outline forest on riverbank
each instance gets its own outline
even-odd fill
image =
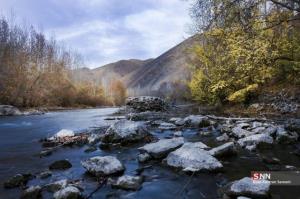
[[[8,104],[20,107],[58,106],[67,107],[84,106],[117,105],[123,103],[126,95],[126,90],[120,81],[115,81],[110,87],[110,93],[105,93],[101,84],[94,84],[91,82],[83,81],[74,77],[73,72],[76,69],[84,66],[83,60],[79,54],[65,47],[56,41],[55,37],[47,38],[43,32],[39,31],[33,26],[20,25],[12,18],[8,19],[3,16],[0,20],[0,104]]]

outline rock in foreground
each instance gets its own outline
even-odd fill
[[[248,177],[244,177],[246,178],[242,178],[241,180],[235,181],[229,184],[226,189],[225,192],[228,196],[234,197],[241,196],[245,196],[253,198],[266,198],[269,196],[270,182],[268,181],[262,181],[258,183],[254,183],[252,179]]]
[[[139,112],[150,111],[166,111],[168,107],[166,101],[158,97],[145,96],[142,96],[138,97],[130,97],[126,99],[126,106],[134,110]]]
[[[72,167],[72,164],[67,160],[59,160],[54,162],[49,166],[50,171],[51,170],[61,170],[68,169]]]
[[[140,151],[145,152],[151,155],[152,157],[157,158],[162,158],[166,156],[169,152],[173,151],[179,147],[184,144],[184,140],[181,136],[180,138],[166,139],[162,139],[157,142],[153,143],[147,144],[144,146],[139,148]]]
[[[13,188],[26,185],[27,182],[31,179],[32,179],[33,176],[30,174],[18,174],[14,176],[5,182],[4,183],[4,187],[7,188]]]
[[[111,179],[109,179],[109,184],[111,184],[113,188],[118,188],[128,190],[138,190],[143,182],[143,178],[139,176],[133,176],[125,175],[120,177],[115,180]]]
[[[147,129],[145,124],[142,122],[135,122],[127,120],[121,120],[111,125],[104,135],[102,139],[102,142],[107,143],[120,143],[124,144],[134,142],[136,142],[143,139],[147,136],[150,135]]]
[[[172,152],[167,156],[166,161],[167,165],[172,166],[170,167],[182,168],[184,172],[185,171],[189,171],[193,172],[200,171],[213,171],[221,169],[223,166],[217,159],[210,155],[208,151],[203,150],[203,143],[199,144],[200,143],[185,143],[182,147]]]
[[[121,162],[116,158],[112,156],[106,156],[100,157],[102,156],[96,156],[84,161],[81,161],[82,166],[90,173],[93,175],[98,176],[104,176],[122,173],[125,169]]]
[[[54,193],[54,199],[81,199],[83,198],[81,193],[79,189],[76,187],[72,186],[68,186]]]

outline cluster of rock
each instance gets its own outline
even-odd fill
[[[30,109],[23,112],[18,109],[17,107],[9,105],[0,105],[0,116],[12,116],[29,115],[40,115],[45,113],[46,112],[42,110]]]
[[[139,97],[130,97],[126,99],[126,107],[138,112],[153,111],[165,111],[168,109],[168,105],[164,99],[157,97],[145,96],[141,96]]]

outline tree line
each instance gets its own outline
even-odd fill
[[[21,107],[54,106],[78,106],[86,105],[90,106],[107,105],[118,105],[123,103],[126,96],[126,89],[121,82],[114,82],[111,86],[111,95],[106,97],[102,86],[89,81],[77,81],[73,76],[74,69],[84,66],[83,60],[79,54],[65,48],[56,41],[54,37],[48,39],[43,33],[32,26],[20,25],[9,19],[2,17],[0,19],[0,104],[9,104]]]
[[[281,84],[285,84],[292,87],[299,87],[300,81],[300,1],[296,0],[194,0],[191,13],[195,23],[194,27],[197,33],[201,35],[202,39],[202,43],[193,47],[192,52],[196,55],[192,63],[193,67],[193,74],[189,85],[193,99],[201,103],[210,104],[239,103],[247,103],[262,88],[268,85]]]

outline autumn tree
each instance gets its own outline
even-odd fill
[[[111,83],[109,90],[110,90],[110,100],[114,106],[119,106],[124,104],[127,96],[127,92],[125,87],[123,83],[119,80],[113,80]]]
[[[194,47],[195,59],[193,63],[195,69],[192,80],[189,85],[194,99],[202,103],[209,103],[214,104],[228,101],[237,102],[245,102],[258,89],[267,82],[276,80],[281,80],[296,84],[299,83],[300,67],[299,31],[291,21],[298,19],[293,10],[287,9],[286,6],[280,6],[278,2],[269,1],[268,7],[265,6],[267,1],[220,1],[216,0],[206,1],[199,0],[195,5],[194,10],[194,16],[197,20],[199,31],[203,36],[203,43]],[[296,9],[299,5],[293,4]]]

